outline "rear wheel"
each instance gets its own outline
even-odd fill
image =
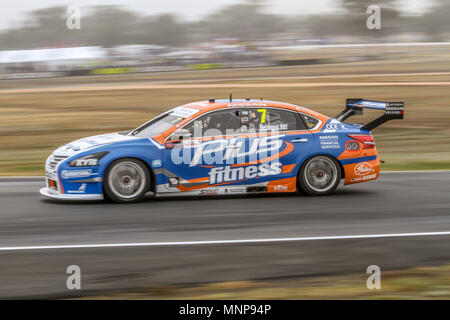
[[[130,203],[140,201],[149,189],[150,183],[150,175],[148,169],[142,161],[131,158],[125,158],[114,161],[108,168],[105,174],[104,185],[104,191],[107,197],[111,200],[118,203]]]
[[[338,162],[333,158],[321,155],[308,159],[302,166],[299,173],[299,180],[301,188],[306,194],[316,196],[329,194],[335,190],[339,184],[341,175],[341,168]]]

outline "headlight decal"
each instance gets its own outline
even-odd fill
[[[70,167],[83,167],[94,166],[98,166],[99,160],[109,153],[108,151],[104,151],[104,152],[95,153],[72,160],[69,164]]]

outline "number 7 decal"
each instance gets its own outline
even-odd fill
[[[263,123],[264,125],[266,118],[266,113],[267,109],[257,109],[257,111],[262,113],[261,119],[261,123]]]

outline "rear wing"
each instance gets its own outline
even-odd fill
[[[397,119],[403,119],[404,115],[404,102],[389,102],[375,101],[359,99],[346,99],[346,108],[339,114],[334,118],[339,121],[343,121],[348,118],[354,115],[362,115],[365,108],[370,109],[385,110],[384,114],[371,122],[361,127],[370,131],[384,123],[390,120]]]

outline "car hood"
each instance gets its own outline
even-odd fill
[[[79,153],[83,152],[87,150],[101,145],[105,145],[119,142],[143,139],[138,137],[129,136],[117,133],[112,133],[110,134],[106,134],[88,137],[73,141],[58,148],[54,153],[55,155],[68,156],[72,156]]]

